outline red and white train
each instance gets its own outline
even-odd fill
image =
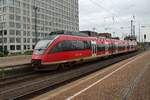
[[[58,66],[58,65],[75,63],[76,62],[87,61],[111,55],[115,55],[117,54],[130,52],[138,50],[137,49],[137,43],[136,41],[124,40],[107,39],[103,38],[89,37],[78,36],[70,35],[65,35],[61,34],[63,35],[51,35],[47,38],[39,41],[35,47],[32,57],[32,61],[31,61],[33,66],[38,69],[51,69],[54,65]]]

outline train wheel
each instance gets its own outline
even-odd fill
[[[64,70],[65,65],[63,64],[61,64],[56,68],[61,71]]]
[[[58,68],[58,70],[66,70],[72,67],[74,65],[71,63],[63,63],[65,64],[60,64]]]

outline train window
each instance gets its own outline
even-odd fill
[[[91,43],[87,41],[84,41],[84,49],[90,49],[91,47]]]
[[[62,47],[62,51],[69,51],[73,50],[71,41],[63,41],[62,44],[63,42]]]
[[[109,46],[108,50],[112,50],[112,45],[110,43]]]
[[[35,47],[36,51],[38,49],[46,49],[49,45],[51,42],[51,40],[42,40],[38,42]]]
[[[98,44],[97,46],[97,50],[100,51],[106,50],[105,49],[105,44]]]
[[[116,45],[114,44],[112,44],[112,50],[115,50],[116,49]]]
[[[84,42],[80,41],[74,41],[72,45],[74,45],[75,48],[73,49],[78,50],[84,50],[85,46],[84,47]]]
[[[105,50],[109,50],[109,44],[105,44]]]
[[[73,43],[71,45],[72,50],[76,50],[77,48],[77,44],[78,46],[77,41],[74,40],[69,42]]]
[[[51,51],[51,53],[61,52],[62,50],[62,43],[58,43]]]
[[[73,49],[72,46],[71,42],[69,41],[63,41],[59,43],[52,49],[51,53],[52,52],[53,53],[67,51],[71,51]]]
[[[71,41],[72,43],[72,50],[79,50],[90,49],[90,43],[85,41]]]
[[[67,41],[63,41],[59,43],[52,49],[50,53],[54,53],[58,52],[69,51],[82,50],[89,48],[90,48],[89,44],[85,42],[81,41],[74,40],[70,41],[72,40],[65,40]]]
[[[121,47],[122,46],[118,45],[118,49],[121,49]]]

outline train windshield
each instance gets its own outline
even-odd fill
[[[34,54],[43,54],[45,50],[46,48],[47,50],[47,48],[50,44],[52,40],[43,40],[39,41],[35,47],[34,52]]]
[[[39,41],[35,47],[35,50],[44,49],[46,49],[48,47],[52,40],[43,40]]]

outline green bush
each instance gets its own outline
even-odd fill
[[[6,50],[4,50],[4,54],[2,50],[0,50],[0,57],[6,56],[10,53]]]
[[[25,51],[24,54],[25,55],[32,55],[33,51],[31,50],[27,50],[29,51]]]
[[[14,52],[13,54],[12,52],[10,56],[17,56],[23,54],[20,52]]]
[[[8,55],[9,54],[8,50],[4,50],[4,55]]]
[[[0,53],[0,57],[3,57],[4,55],[1,51]]]

